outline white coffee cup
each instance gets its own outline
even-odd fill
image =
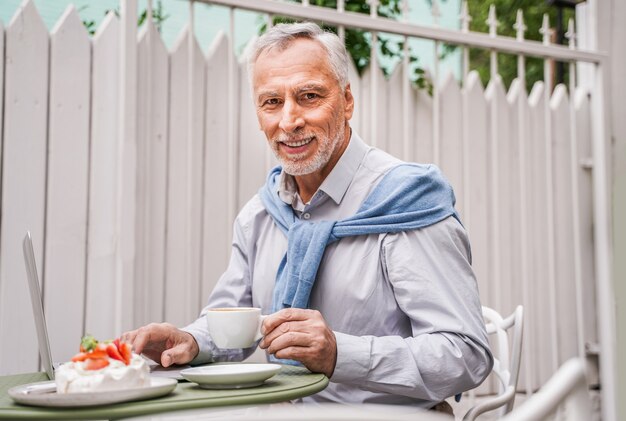
[[[229,349],[249,348],[263,336],[260,331],[262,322],[266,316],[261,315],[261,309],[250,307],[234,307],[232,308],[217,308],[209,309],[206,315],[208,326],[210,336],[218,348]]]

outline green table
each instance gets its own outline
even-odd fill
[[[6,392],[12,387],[28,383],[47,380],[46,373],[32,373],[0,377],[0,419],[112,419],[178,410],[233,405],[256,405],[286,401],[314,394],[324,389],[328,383],[328,378],[322,374],[313,374],[303,367],[283,366],[279,373],[266,381],[264,385],[247,389],[223,390],[208,390],[199,388],[195,383],[179,382],[175,390],[169,395],[154,399],[88,408],[50,408],[26,406],[15,403]]]

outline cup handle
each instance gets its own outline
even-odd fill
[[[268,315],[260,315],[256,334],[254,340],[255,342],[263,338],[263,334],[261,333],[261,329],[263,321],[267,316]]]

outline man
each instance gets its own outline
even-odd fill
[[[259,345],[275,358],[296,360],[314,372],[324,373],[332,381],[326,389],[306,401],[368,402],[412,405],[429,408],[453,395],[477,386],[489,373],[493,362],[485,331],[475,278],[471,269],[469,240],[453,208],[453,192],[435,167],[406,164],[364,143],[348,126],[355,106],[348,79],[348,54],[339,38],[311,23],[278,25],[259,38],[248,60],[258,121],[282,167],[271,172],[263,189],[243,207],[235,222],[231,260],[209,299],[207,307],[259,306],[267,316],[261,329],[265,335]],[[168,324],[152,324],[125,334],[136,350],[165,365],[242,359],[250,355],[254,349],[220,350],[212,342],[203,316],[182,330]]]

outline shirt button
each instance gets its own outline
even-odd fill
[[[311,216],[310,213],[306,212],[308,213],[304,213],[302,216],[305,220],[309,220]]]

